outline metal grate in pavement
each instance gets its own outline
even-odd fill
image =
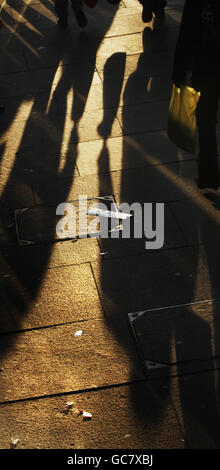
[[[69,201],[65,203],[70,210],[64,211],[61,215],[57,215],[57,205],[49,205],[51,206],[41,205],[17,210],[14,212],[17,238],[19,245],[26,245],[46,243],[52,243],[81,238],[95,237],[99,237],[99,217],[95,215],[97,210],[102,210],[106,206],[106,211],[119,212],[114,196],[109,196],[88,198],[86,204],[79,200]],[[71,224],[71,216],[74,215],[75,229],[71,236],[71,231],[63,223],[63,230],[59,230],[57,225],[65,216],[68,211],[69,217],[69,221]],[[116,218],[114,225],[120,227],[120,222]],[[109,218],[109,229],[113,224],[111,218]],[[92,215],[87,214],[91,209]]]

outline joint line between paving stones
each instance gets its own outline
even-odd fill
[[[112,389],[119,388],[125,386],[135,385],[140,383],[144,383],[148,381],[148,379],[144,378],[128,382],[116,383],[118,384],[105,385],[97,387],[85,388],[85,389],[62,392],[51,394],[42,395],[33,397],[29,397],[12,400],[2,401],[0,402],[0,406],[8,405],[22,402],[35,401],[39,400],[48,399],[65,396],[81,394],[91,392],[99,392],[99,391]]]
[[[188,243],[187,237],[185,233],[185,232],[178,219],[176,216],[175,212],[172,207],[172,202],[168,202],[167,205],[174,220],[178,228],[178,229],[183,237],[184,240],[187,245]]]
[[[120,109],[129,107],[136,106],[136,103],[132,103],[128,104],[124,104],[119,106],[118,108]],[[154,100],[151,102],[156,103],[160,103],[160,102],[162,103],[167,102],[168,106],[169,104],[169,99],[160,99],[158,100]],[[144,103],[145,105],[145,102],[141,102],[139,103],[138,104]]]
[[[104,315],[105,317],[106,315],[106,310],[105,310],[101,295],[99,289],[95,275],[92,264],[93,263],[89,262],[90,267],[93,278],[95,285],[98,295],[100,302]]]
[[[38,71],[50,69],[55,69],[56,72],[58,66],[54,65],[47,66],[49,65],[46,66],[41,66],[31,67],[33,68],[28,67],[28,69],[16,70],[8,72],[0,72],[0,76],[3,75],[7,75],[16,74],[33,71]],[[80,59],[76,61],[70,63],[64,64],[61,66],[59,67],[67,67],[72,65],[76,65],[80,63],[91,63],[91,61],[87,59]]]
[[[129,258],[136,256],[144,256],[155,255],[159,254],[154,251],[156,250],[149,250],[148,252],[144,252],[140,251],[132,253],[126,253],[122,255],[115,255],[114,257],[114,253],[111,257],[103,257],[104,261],[109,261],[113,259],[117,260],[118,259],[122,259],[126,257]],[[211,242],[192,244],[182,245],[171,247],[164,248],[163,251],[165,253],[172,250],[177,250],[188,249],[196,247],[211,245],[219,245],[219,241],[212,241],[214,242],[209,241]],[[90,262],[86,261],[85,262],[77,263],[66,264],[60,265],[48,266],[48,270],[60,269],[64,267],[79,266],[86,264],[90,265]],[[39,268],[36,264],[36,267],[31,269],[24,269],[21,271],[13,271],[13,273],[7,272],[3,272],[2,271],[1,276],[7,275],[9,277],[13,277],[14,274],[26,272],[35,272],[39,270]],[[50,245],[54,244],[52,241],[51,243],[47,243]],[[40,246],[40,244],[35,244],[37,245],[32,245],[35,246]],[[45,246],[45,244],[41,244],[41,246]],[[25,249],[25,246],[21,247]],[[63,242],[65,241],[61,242],[59,243],[65,243]]]
[[[16,330],[3,331],[0,333],[0,337],[3,336],[18,334],[30,332],[47,329],[60,327],[68,325],[72,325],[80,323],[85,323],[91,321],[95,321],[100,320],[100,317],[96,316],[98,317],[94,317],[91,319],[79,319],[74,321],[70,321],[61,323],[46,325],[29,328],[18,329]],[[14,320],[13,316],[12,319],[13,320]]]
[[[48,394],[39,396],[22,398],[18,399],[2,401],[0,402],[0,406],[10,405],[22,402],[28,402],[40,400],[49,399],[68,396],[73,395],[77,395],[90,392],[98,392],[104,390],[114,389],[119,388],[125,386],[130,386],[135,385],[141,383],[145,383],[161,381],[161,377],[149,378],[149,374],[147,377],[128,382],[125,382],[103,386],[87,388],[79,390],[68,391],[66,392],[61,392],[53,394]],[[213,372],[220,370],[220,366],[216,368],[206,369],[197,371],[170,375],[166,378],[166,382],[170,382],[170,379],[175,378],[193,376],[206,373]]]
[[[25,269],[25,268],[21,270],[15,270],[12,272],[1,272],[0,275],[2,276],[13,277],[15,274],[27,272],[37,272],[40,270],[40,266],[38,266],[36,265],[33,269],[33,267],[30,269]],[[65,267],[70,267],[86,265],[86,264],[89,265],[89,262],[87,261],[83,261],[85,262],[77,263],[65,264],[50,266],[47,267],[47,271],[50,270],[61,269]],[[46,244],[40,244],[28,245],[20,246],[20,248],[24,248],[28,247],[40,246],[51,245],[55,243],[50,243]],[[4,248],[8,248],[7,244]],[[56,242],[59,243],[65,243],[63,242]],[[17,246],[18,245],[13,245],[13,247]],[[72,241],[68,239],[67,241]]]
[[[107,175],[113,173],[127,171],[131,170],[135,170],[143,168],[145,169],[148,168],[153,168],[155,167],[179,163],[179,159],[175,160],[166,160],[165,162],[161,163],[150,164],[148,163],[145,164],[140,167],[135,166],[131,166],[127,168],[118,169],[114,169],[109,172],[104,170],[95,173],[83,174],[79,176],[85,177],[95,175]],[[173,200],[167,202],[169,203],[181,201],[186,199],[190,199],[190,197],[183,197],[183,199]],[[182,162],[181,163],[190,162],[194,162],[196,160],[193,158],[189,159],[187,159]],[[121,137],[119,136],[113,136],[109,139],[117,138]],[[131,135],[133,134],[128,134]]]

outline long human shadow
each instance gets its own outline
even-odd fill
[[[75,29],[75,43],[71,42],[72,38],[71,31],[63,31],[51,28],[51,22],[42,17],[42,24],[37,20],[37,34],[35,30],[33,11],[30,7],[26,11],[26,21],[34,27],[28,30],[28,39],[30,47],[35,44],[42,27],[45,43],[42,62],[33,56],[28,57],[37,77],[40,67],[45,71],[45,79],[39,92],[33,90],[33,83],[27,81],[24,93],[16,99],[16,106],[7,121],[3,124],[5,136],[14,123],[14,119],[26,99],[31,101],[30,109],[16,153],[1,195],[1,221],[0,226],[4,228],[1,240],[1,269],[2,273],[1,294],[3,305],[0,328],[3,333],[14,328],[9,325],[11,316],[16,325],[15,330],[19,330],[22,321],[34,303],[40,291],[43,280],[47,270],[53,248],[53,243],[46,243],[23,247],[19,247],[14,226],[12,227],[14,209],[24,208],[30,205],[43,207],[50,205],[55,205],[66,200],[74,180],[78,149],[80,121],[84,113],[94,73],[97,51],[106,32],[110,26],[117,11],[117,6],[114,6],[103,22],[95,40],[91,40],[89,32],[80,34],[80,29]],[[53,222],[48,223],[46,211],[42,210],[40,217],[32,218],[32,233],[47,233],[47,239],[53,241],[55,237],[56,225],[56,217]],[[4,354],[10,347],[15,336],[7,334],[1,344],[1,353]],[[26,36],[26,27],[24,22],[16,31]],[[47,39],[50,45],[52,39],[55,54],[51,63],[51,48],[47,46]],[[2,145],[0,161],[5,162],[4,145]],[[45,34],[47,23],[50,27],[47,38]],[[63,141],[65,133],[69,134],[65,145]],[[34,72],[31,78],[35,79]]]
[[[139,419],[147,428],[160,423],[166,409],[172,404],[176,414],[179,431],[186,442],[180,446],[198,448],[219,448],[219,438],[218,387],[216,392],[215,361],[213,354],[213,340],[212,327],[205,316],[196,312],[189,304],[197,300],[207,300],[207,292],[202,289],[197,293],[197,277],[202,274],[200,251],[204,228],[202,223],[203,209],[193,202],[199,217],[192,217],[195,228],[193,247],[186,247],[191,244],[185,238],[179,248],[172,247],[175,242],[175,235],[170,232],[167,236],[171,238],[171,247],[159,252],[145,252],[144,247],[144,240],[135,240],[131,243],[123,240],[108,241],[109,259],[100,258],[100,273],[101,293],[106,314],[105,319],[107,325],[127,351],[128,355],[132,357],[133,352],[128,349],[127,342],[117,325],[121,318],[131,312],[147,310],[184,304],[182,321],[179,314],[172,315],[173,309],[168,309],[159,314],[149,313],[143,339],[146,355],[149,359],[167,364],[169,372],[164,378],[163,372],[156,377],[148,370],[148,379],[143,386],[146,393],[145,403],[136,393],[135,388],[131,388],[130,397],[135,412]],[[174,199],[183,199],[187,196],[180,176],[186,163],[179,161],[178,151],[173,148],[172,155],[163,155],[167,150],[167,139],[165,133],[157,132],[153,140],[135,132],[137,116],[140,128],[144,129],[146,114],[138,115],[134,113],[128,104],[135,103],[134,97],[142,90],[146,100],[150,102],[155,79],[152,73],[155,57],[151,54],[155,46],[154,33],[147,27],[143,34],[144,51],[140,56],[136,71],[129,77],[123,95],[122,126],[126,133],[131,135],[124,136],[121,178],[120,202],[138,202],[142,205],[146,202],[165,202],[165,236],[166,238],[166,204],[168,207],[169,194],[174,195]],[[219,262],[215,248],[210,251],[206,246],[205,251],[209,268],[207,276],[211,287],[210,299],[218,295],[217,277]],[[219,351],[219,337],[218,314],[214,307],[214,339],[217,356]],[[109,157],[106,140],[99,158],[100,171],[102,158],[106,158],[108,168]],[[165,73],[156,87],[160,93],[165,81],[170,82],[170,75]],[[179,408],[173,397],[173,382],[177,384],[176,397],[179,393]],[[135,361],[130,373],[130,381],[135,383],[136,379]],[[106,103],[112,90],[104,86]],[[113,186],[110,174],[107,187],[110,195]],[[100,174],[100,195],[103,190],[102,185],[102,174]],[[207,365],[208,360],[208,374],[202,374]],[[118,93],[121,86],[121,76],[119,72],[119,82]],[[177,372],[172,372],[171,364],[175,365]],[[117,242],[120,248],[114,252]],[[188,373],[192,380],[187,381]],[[216,255],[217,261],[212,266]],[[176,358],[172,357],[175,350]]]

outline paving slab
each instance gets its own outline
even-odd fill
[[[104,94],[102,84],[91,86],[89,90],[89,94],[82,95],[82,100],[84,97],[85,107],[86,111],[102,108],[113,108],[118,106],[148,102],[166,100],[170,98],[171,90],[171,79],[166,80],[162,77],[150,77],[147,80],[146,75],[143,80],[138,73],[134,75],[133,79],[124,80],[121,87],[120,73],[119,72],[115,81],[111,71],[105,80],[104,77]],[[62,113],[65,108],[65,102],[61,94],[61,97],[55,95]],[[118,89],[120,85],[120,94],[118,97]],[[67,113],[67,115],[72,112],[71,111]]]
[[[21,178],[17,177],[16,182],[10,182],[6,185],[3,179],[0,183],[0,188],[1,200],[0,205],[1,209],[9,210],[18,208],[27,207],[34,205],[33,193],[30,185],[25,177]]]
[[[206,198],[202,207],[193,200],[190,199],[183,202],[175,203],[170,204],[170,208],[183,232],[187,241],[187,244],[214,242],[220,242],[220,215],[219,211],[220,207],[220,197],[210,194],[210,199]]]
[[[141,132],[146,132],[162,130],[167,128],[167,118],[168,114],[169,102],[165,100],[151,103],[145,103],[137,105],[128,105],[124,107],[120,107],[117,113],[117,117],[123,129],[126,134]]]
[[[144,226],[142,226],[142,229],[139,234],[139,238],[135,238],[136,223],[134,215],[134,221],[132,217],[130,224],[130,238],[123,238],[123,229],[118,238],[110,238],[110,234],[108,239],[100,238],[99,241],[102,259],[108,259],[113,257],[130,256],[135,254],[146,253],[146,241],[150,241],[147,237],[147,231],[152,227],[151,220],[145,221],[145,233],[144,230]],[[164,218],[165,222],[164,227],[164,245],[159,249],[164,250],[178,246],[180,247],[185,246],[186,242],[184,237],[182,233],[171,214],[168,206],[165,206],[164,211]],[[155,212],[155,206],[153,209],[153,215]],[[139,223],[142,222],[143,224],[143,218]],[[144,213],[144,209],[142,206],[142,210]],[[157,230],[159,227],[157,225]]]
[[[49,98],[47,93],[42,92],[33,98],[33,95],[29,94],[28,95],[12,96],[8,96],[2,93],[1,102],[5,107],[4,113],[0,114],[0,122],[1,126],[10,127],[11,124],[18,121],[22,122],[22,121],[26,120],[29,110],[29,106],[30,101],[34,101],[31,111],[32,118],[39,119],[39,115],[46,113],[46,110]],[[50,106],[50,114],[58,114],[59,110],[57,102],[54,96]]]
[[[219,276],[219,264],[218,245],[205,245],[205,246],[189,248],[181,248],[169,250],[159,250],[153,253],[140,254],[135,256],[117,258],[113,259],[102,259],[101,263],[91,263],[94,273],[104,309],[107,315],[117,314],[121,312],[127,313],[149,309],[182,304],[216,298],[219,298],[220,292],[217,280]]]
[[[11,315],[15,320],[18,329],[34,328],[57,324],[83,320],[89,318],[102,316],[102,309],[91,270],[89,264],[85,264],[47,269],[47,264],[43,265],[43,259],[41,269],[35,271],[21,272],[14,275],[10,275],[3,277],[2,288],[6,306]]]
[[[153,76],[162,75],[166,75],[170,73],[172,69],[172,61],[169,53],[164,51],[159,57],[150,51],[143,53],[138,53],[134,54],[126,55],[126,60],[124,72],[124,78],[128,78],[130,75],[136,71],[140,58],[143,65],[143,70],[145,67],[145,75],[146,71]],[[104,57],[99,56],[96,60],[96,67],[100,76],[103,82],[103,77],[106,60]],[[115,53],[115,59],[111,69],[113,74],[117,73],[121,58],[121,55]]]
[[[188,161],[177,163],[160,165],[160,159],[155,156],[149,156],[149,161],[157,166],[151,166],[129,169],[121,171],[113,171],[110,176],[108,173],[95,174],[77,177],[71,180],[64,175],[60,177],[58,186],[56,178],[46,179],[46,188],[45,181],[42,174],[41,181],[31,174],[30,179],[37,204],[42,204],[43,200],[45,204],[65,202],[63,188],[69,188],[68,200],[73,200],[78,199],[79,195],[86,194],[90,197],[104,196],[114,194],[116,198],[117,203],[126,202],[130,203],[138,201],[141,202],[164,202],[180,200],[195,194],[198,198],[202,199],[197,190],[194,183],[196,175],[196,166],[194,161]]]
[[[187,441],[189,448],[198,450],[203,449],[220,449],[219,428],[218,399],[219,393],[219,370],[211,370],[202,372],[171,379],[169,385],[171,399],[176,411],[177,416],[183,428],[184,436]]]
[[[144,312],[136,312],[129,314],[129,317],[139,353],[142,358],[143,366],[148,377],[155,376],[159,377],[194,373],[218,368],[219,364],[219,349],[218,345],[219,341],[218,318],[220,305],[219,301],[207,302],[181,305],[176,307],[164,308],[159,310],[155,309]]]
[[[51,146],[56,147],[58,155],[65,152],[71,155],[71,146],[69,151],[66,150],[70,140],[73,143],[98,139],[109,135],[116,136],[122,134],[122,130],[112,110],[106,110],[105,115],[105,121],[102,123],[103,111],[101,110],[88,112],[84,114],[81,120],[74,125],[74,119],[77,120],[78,118],[74,112],[72,118],[64,123],[62,117],[54,115],[52,119],[47,119],[40,111],[37,118],[31,112],[32,103],[30,101],[29,110],[29,119],[26,121],[14,120],[12,125],[6,130],[0,141],[0,144],[3,148],[2,167],[7,166],[8,157],[14,156],[14,160],[9,162],[10,167],[17,166],[17,160],[19,166],[19,161],[17,152],[22,152],[28,149],[35,147],[34,142],[40,142],[40,146],[45,149],[44,154],[47,152],[48,142],[51,141]],[[59,160],[55,154],[54,162],[58,173]],[[74,158],[71,158],[70,167],[75,168]],[[98,129],[102,122],[101,131]],[[32,164],[32,170],[35,168]]]
[[[0,321],[0,333],[3,333],[9,331],[13,331],[15,328],[16,330],[16,324],[7,307],[5,303],[4,294],[4,290],[2,286],[3,282],[3,280],[2,278],[0,284],[1,302]]]
[[[62,59],[63,65],[76,63],[82,61],[82,56],[84,61],[93,59],[95,62],[96,54],[98,56],[107,57],[118,52],[126,52],[126,54],[134,54],[143,52],[142,33],[129,34],[115,37],[104,38],[101,43],[100,39],[91,39],[88,33],[79,35],[77,31],[69,33],[58,42],[59,37],[61,32],[53,33],[59,36],[55,38],[56,45],[49,44],[35,53],[28,48],[24,48],[24,56],[27,64],[27,68],[33,69],[58,65]],[[68,40],[68,35],[71,34],[71,40]],[[72,36],[74,33],[74,41]]]
[[[53,67],[46,67],[35,71],[31,70],[14,74],[2,74],[1,79],[1,83],[0,94],[1,98],[21,96],[21,101],[25,100],[26,96],[33,96],[38,104],[39,97],[38,94],[43,92],[48,93],[47,100],[45,94],[43,97],[45,100],[45,110],[52,91],[62,92],[64,101],[66,101],[66,96],[72,86],[85,92],[91,86],[100,83],[100,77],[94,69],[95,65],[93,60],[89,59],[89,60],[81,62],[76,65],[62,65],[62,61]],[[56,100],[53,92],[51,103]]]
[[[1,247],[0,270],[1,274],[10,274],[22,271],[31,271],[35,269],[43,267],[44,271],[47,268],[53,268],[62,266],[79,264],[88,262],[97,259],[100,255],[100,251],[97,240],[93,238],[61,242],[50,245],[18,246],[18,244],[15,233],[13,233],[12,238],[13,242],[10,244],[8,239],[9,237],[9,227],[7,233],[2,235],[3,230],[1,228]]]
[[[17,152],[16,156],[11,153],[11,149],[4,152],[4,158],[1,167],[1,180],[6,182],[8,182],[8,178],[12,180],[17,177],[22,179],[26,176],[33,174],[40,178],[42,174],[51,178],[52,174],[56,178],[58,172],[58,168],[64,168],[67,161],[71,162],[72,170],[72,175],[78,175],[78,170],[76,166],[76,156],[71,145],[68,149],[64,147],[62,148],[57,144],[55,143],[48,148],[46,145],[32,148],[23,148]],[[13,167],[13,173],[10,172]]]
[[[193,156],[176,148],[168,139],[165,130],[156,132],[139,134],[109,138],[105,146],[102,141],[99,140],[79,143],[76,149],[77,155],[77,166],[80,176],[84,176],[92,174],[117,171],[121,169],[135,168],[155,165],[168,162],[176,162],[186,160],[192,160]],[[157,159],[152,158],[156,155]]]
[[[24,50],[21,45],[16,52],[15,54],[14,49],[14,44],[7,45],[7,48],[4,44],[2,45],[1,46],[1,68],[4,72],[5,73],[9,73],[13,72],[13,73],[27,69],[27,64],[24,55]]]
[[[4,151],[4,156],[13,155],[17,152],[32,148],[34,146],[34,142],[40,142],[41,146],[50,141],[60,147],[62,140],[62,132],[63,124],[55,114],[52,119],[48,119],[40,110],[32,115],[32,109],[34,105],[34,100],[30,98],[28,101],[28,107],[25,102],[21,106],[21,111],[19,108],[17,113],[22,116],[20,120],[19,115],[6,129],[0,141],[0,144],[5,146]],[[27,115],[25,120],[24,116],[24,108],[26,108]]]
[[[147,382],[143,383],[92,392],[45,399],[0,406],[1,423],[0,448],[10,448],[11,437],[19,437],[18,449],[60,449],[140,449],[140,444],[147,449],[183,449],[185,445],[171,402],[167,399],[163,410],[161,405],[165,399],[163,383],[159,382],[153,386]],[[74,408],[84,409],[92,413],[92,419],[88,421],[83,421],[81,416],[74,416]],[[65,415],[66,403],[73,401],[73,408]]]
[[[1,365],[3,369],[2,376],[1,401],[21,400],[19,399],[81,390],[122,383],[143,378],[142,371],[137,358],[127,321],[118,319],[114,324],[116,334],[113,335],[104,321],[93,320],[88,322],[83,322],[49,328],[42,330],[37,330],[9,335],[2,337],[1,346]],[[118,340],[123,333],[123,344]],[[74,335],[79,331],[83,331],[79,337]]]

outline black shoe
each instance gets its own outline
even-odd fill
[[[142,6],[143,4],[142,17],[142,21],[147,23],[152,21],[153,16],[152,13],[152,9],[151,2],[146,1],[144,0]]]
[[[74,9],[74,15],[75,13],[77,23],[79,27],[85,27],[87,24],[87,18],[83,10],[84,9]]]
[[[57,17],[57,22],[59,26],[63,29],[65,29],[69,26],[68,25],[67,17]]]

